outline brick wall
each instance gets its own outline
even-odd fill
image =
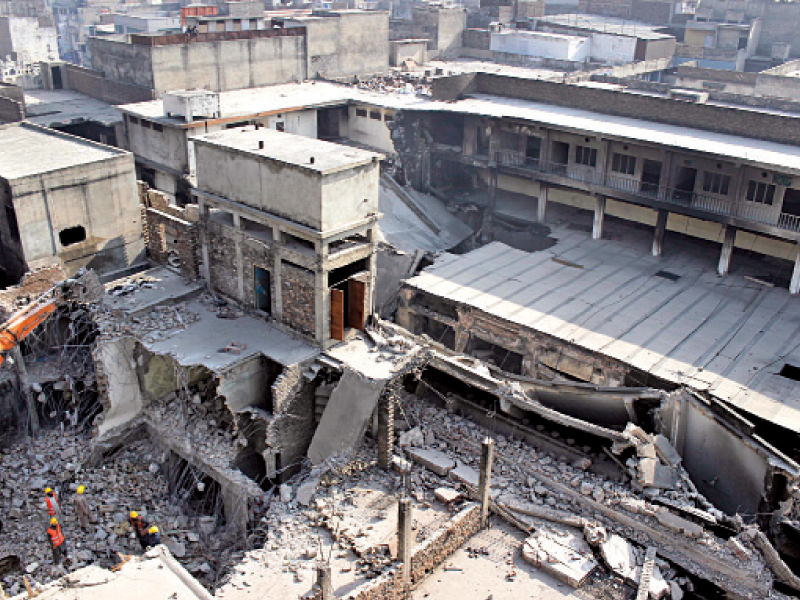
[[[305,334],[314,336],[315,330],[315,278],[313,272],[292,265],[284,261],[281,267],[281,282],[283,321],[290,327]]]
[[[435,80],[432,86],[434,99],[451,100],[463,94],[483,93],[544,103],[645,120],[795,145],[800,137],[800,119],[793,117],[712,105],[684,102],[670,99],[632,94],[619,91],[576,86],[570,86],[567,90],[562,83],[510,77],[488,73],[458,75]]]
[[[81,67],[73,64],[66,63],[63,67],[66,72],[67,87],[70,89],[110,104],[123,104],[148,101],[156,97],[151,89],[140,86],[112,81],[104,78],[102,72]]]
[[[412,554],[411,587],[416,587],[452,554],[461,547],[480,530],[480,505],[471,503],[454,516],[445,527],[441,528],[428,539],[415,547]],[[391,600],[403,597],[401,565],[395,565],[375,579],[367,582],[351,591],[343,600]]]
[[[275,299],[275,291],[276,279],[273,271],[274,259],[274,255],[272,250],[268,244],[260,240],[248,237],[245,233],[241,246],[243,267],[243,288],[244,294],[243,301],[246,306],[251,307],[255,307],[255,266],[262,267],[270,272],[270,290],[271,298]]]
[[[315,430],[314,395],[315,385],[301,376],[301,368],[298,364],[287,367],[272,386],[274,415],[267,428],[266,443],[280,454],[279,469],[286,470],[281,473],[282,481],[297,472],[303,462]]]
[[[206,232],[208,251],[208,258],[209,286],[214,290],[230,298],[238,298],[239,294],[238,283],[238,273],[236,257],[235,242],[232,238],[230,229],[216,222],[209,221],[206,228]]]
[[[143,209],[143,222],[145,242],[149,257],[160,264],[175,266],[170,260],[171,256],[177,258],[180,271],[182,275],[192,280],[198,280],[200,276],[199,270],[200,256],[196,206],[181,207],[170,204],[169,199],[166,195],[155,190],[149,190],[140,182],[139,188]]]

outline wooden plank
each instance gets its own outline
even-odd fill
[[[340,290],[331,289],[331,297],[330,301],[331,307],[331,338],[336,340],[343,341],[344,339],[344,292]]]
[[[348,283],[349,289],[349,295],[348,318],[350,327],[352,327],[360,330],[364,330],[365,310],[366,284],[362,281],[355,279],[350,279]]]

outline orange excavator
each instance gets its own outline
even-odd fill
[[[15,313],[0,326],[0,367],[5,359],[5,355],[11,351],[34,330],[51,316],[62,303],[72,300],[82,302],[97,302],[105,292],[94,271],[81,271],[74,278],[58,283],[24,308]]]

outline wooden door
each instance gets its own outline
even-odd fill
[[[330,303],[331,315],[331,338],[337,340],[344,341],[344,292],[336,289],[331,289]]]
[[[348,290],[349,294],[348,303],[348,318],[349,326],[360,330],[364,330],[366,285],[363,281],[355,279],[350,279],[348,283]]]

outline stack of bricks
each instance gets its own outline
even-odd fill
[[[304,334],[313,336],[315,331],[315,277],[313,272],[289,264],[284,261],[281,267],[281,284],[283,321],[291,328]]]
[[[192,280],[196,280],[200,278],[199,267],[200,257],[198,228],[197,224],[199,213],[196,206],[192,205],[181,207],[170,203],[168,196],[156,190],[148,189],[145,183],[139,182],[139,191],[142,204],[145,241],[149,256],[156,262],[167,265],[170,252],[176,253],[180,263],[180,270],[182,275]],[[175,241],[171,248],[165,237],[168,232]]]

